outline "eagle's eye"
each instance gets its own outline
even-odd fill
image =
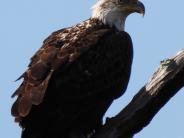
[[[118,0],[118,4],[124,4],[129,2],[129,0]]]
[[[124,2],[124,0],[118,0],[119,5],[120,4]]]

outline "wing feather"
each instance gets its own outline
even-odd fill
[[[59,30],[59,31],[55,32],[45,40],[43,45],[36,53],[31,59],[31,63],[29,65],[27,71],[19,78],[23,78],[23,81],[21,85],[15,92],[12,96],[19,96],[15,102],[12,107],[12,115],[15,116],[15,120],[20,121],[22,116],[23,117],[27,116],[31,110],[32,105],[38,105],[42,102],[49,83],[49,81],[52,76],[53,72],[59,68],[60,69],[67,63],[68,66],[75,61],[78,57],[89,49],[98,42],[99,39],[105,34],[112,30],[106,28],[102,29],[95,28],[94,30],[90,30],[85,29],[81,30],[76,28],[78,27],[73,27],[73,28]]]

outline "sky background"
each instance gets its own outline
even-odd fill
[[[20,82],[13,82],[26,70],[30,58],[40,47],[44,39],[53,31],[76,24],[90,17],[91,13],[90,8],[95,2],[95,0],[20,0],[0,0],[0,138],[20,138],[21,129],[19,127],[14,121],[10,113],[11,106],[14,100],[10,98],[12,94],[20,84]],[[146,8],[146,14],[144,18],[137,14],[133,14],[128,17],[125,28],[132,38],[134,46],[134,57],[133,68],[129,85],[127,92],[111,106],[106,115],[107,116],[113,116],[119,112],[126,104],[128,104],[137,91],[147,82],[159,65],[161,60],[165,59],[174,55],[184,47],[184,8],[183,10],[184,1],[182,0],[171,1],[165,0],[142,0]],[[184,90],[182,90],[169,101],[169,102],[155,117],[151,122],[151,124],[134,137],[137,138],[184,138]]]

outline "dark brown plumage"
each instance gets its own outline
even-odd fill
[[[24,80],[13,96],[18,96],[18,97],[12,108],[12,114],[24,129],[23,130],[22,138],[67,138],[73,133],[79,133],[79,135],[86,135],[98,129],[102,124],[102,119],[104,114],[113,101],[124,93],[128,83],[131,70],[132,58],[132,44],[131,39],[126,32],[121,32],[109,27],[96,19],[90,19],[75,26],[55,32],[45,40],[41,48],[32,58],[28,70],[20,77]]]

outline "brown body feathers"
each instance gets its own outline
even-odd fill
[[[24,128],[22,138],[62,138],[60,137],[67,138],[67,132],[71,130],[80,129],[81,133],[87,134],[96,129],[102,124],[102,117],[114,99],[122,95],[126,89],[130,75],[132,59],[132,44],[129,35],[125,32],[119,32],[112,28],[109,28],[99,21],[95,19],[89,19],[73,27],[60,30],[55,32],[44,41],[43,45],[32,58],[27,71],[19,78],[23,78],[23,82],[13,95],[18,97],[12,108],[12,114],[15,118]]]

